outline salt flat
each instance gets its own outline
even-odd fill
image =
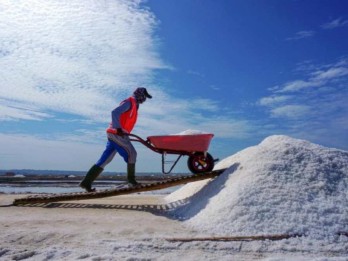
[[[0,219],[1,235],[0,260],[163,260],[177,260],[178,256],[184,260],[346,260],[346,252],[341,248],[348,245],[347,239],[342,238],[342,243],[323,241],[312,241],[308,242],[304,239],[298,238],[276,241],[234,242],[216,242],[212,241],[198,242],[170,242],[165,239],[174,238],[190,238],[211,236],[188,228],[184,223],[166,216],[165,211],[157,210],[140,210],[133,206],[156,206],[164,203],[164,196],[135,195],[65,203],[49,204],[39,207],[28,206],[24,207],[6,206],[16,198],[25,195],[0,195]],[[323,249],[318,248],[321,244]],[[327,246],[331,246],[330,251]]]
[[[11,206],[13,199],[27,195],[5,194],[0,195],[0,260],[178,260],[269,260],[348,260],[348,203],[347,199],[348,171],[348,152],[326,147],[281,135],[270,136],[258,145],[248,148],[221,161],[216,167],[227,168],[220,176],[212,180],[190,183],[169,194],[137,194],[99,199],[51,203],[21,206]],[[219,241],[213,240],[219,237],[252,236],[273,235],[271,234],[301,235],[281,240]],[[171,239],[190,239],[186,240],[171,241]]]

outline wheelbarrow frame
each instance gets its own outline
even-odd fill
[[[151,150],[162,155],[162,173],[165,174],[170,174],[181,158],[181,157],[186,156],[193,156],[193,155],[198,152],[183,150],[176,150],[164,148],[159,148],[154,146],[148,138],[146,140],[134,134],[127,134],[129,137],[131,142],[132,141],[139,142]],[[165,158],[167,154],[178,155],[177,159],[173,162],[173,164],[167,172],[165,169],[165,164],[168,163]],[[206,157],[207,153],[208,152],[200,152],[203,153]],[[218,160],[219,159],[215,159],[214,162]]]

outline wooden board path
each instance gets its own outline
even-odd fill
[[[287,239],[295,237],[301,237],[304,235],[300,234],[277,234],[275,235],[267,235],[247,236],[235,236],[215,237],[209,237],[189,238],[166,238],[167,241],[172,242],[184,242],[203,241],[221,241],[225,242],[234,241],[258,241],[269,240],[273,241]]]
[[[15,206],[27,204],[42,203],[56,202],[63,201],[71,201],[91,199],[109,197],[122,195],[134,193],[144,192],[163,189],[192,182],[198,181],[206,179],[210,179],[218,176],[227,169],[222,169],[218,170],[200,174],[196,174],[174,178],[163,181],[145,184],[141,184],[135,187],[119,188],[104,190],[93,192],[87,193],[89,192],[74,193],[54,194],[36,195],[23,198],[15,199],[13,203]]]

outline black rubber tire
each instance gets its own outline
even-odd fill
[[[189,156],[187,164],[189,169],[192,173],[197,174],[212,171],[214,167],[214,160],[212,156],[208,153],[204,154],[205,153],[193,153],[195,154]]]

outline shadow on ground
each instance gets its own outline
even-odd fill
[[[187,200],[185,199],[165,204],[90,204],[82,203],[84,204],[78,203],[38,203],[21,205],[18,207],[31,207],[54,208],[71,208],[92,209],[102,209],[117,210],[121,210],[142,211],[152,213],[152,214],[165,216],[171,211],[183,205],[187,204]]]

